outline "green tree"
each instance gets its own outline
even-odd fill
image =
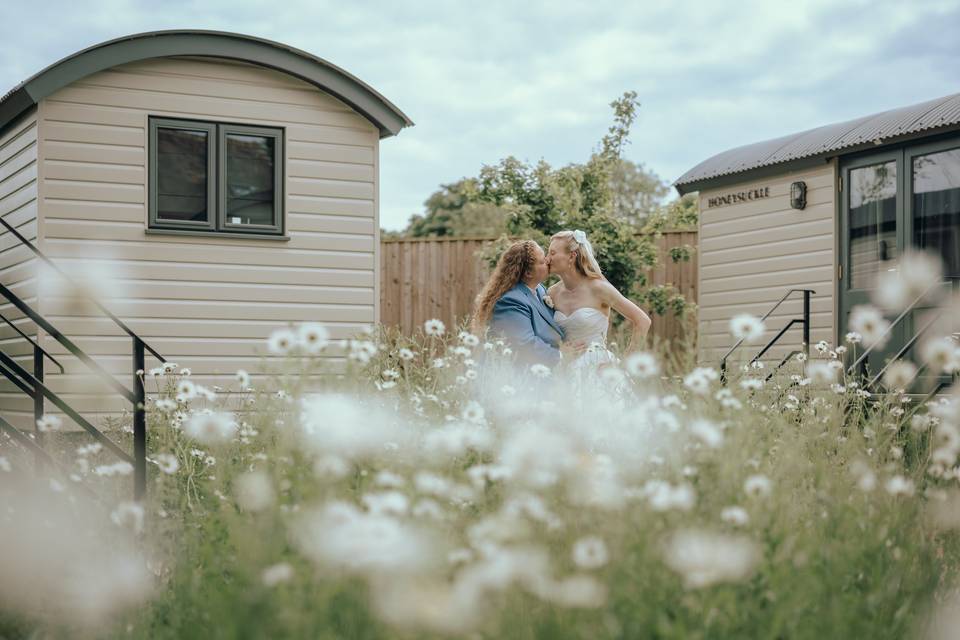
[[[445,236],[496,236],[505,232],[508,212],[488,202],[480,200],[477,195],[477,178],[465,178],[453,183],[443,185],[424,202],[424,215],[416,214],[411,217],[404,235],[416,237]]]
[[[582,229],[588,234],[606,278],[620,290],[635,295],[647,284],[643,270],[656,264],[656,248],[648,238],[637,238],[635,227],[615,212],[613,177],[622,160],[620,154],[627,143],[630,129],[636,117],[636,92],[628,92],[610,104],[614,112],[614,122],[586,163],[574,163],[555,169],[542,160],[533,166],[510,156],[497,164],[483,167],[480,174],[478,193],[480,198],[508,211],[507,230],[510,235],[528,237],[543,243],[554,233],[562,229]],[[489,258],[495,259],[505,243],[501,242],[492,247]]]
[[[614,163],[611,170],[612,208],[613,214],[638,228],[653,214],[658,211],[663,200],[670,192],[670,187],[654,173],[645,169],[643,165],[621,158],[618,162]]]
[[[660,207],[659,207],[646,218],[642,231],[648,234],[660,233],[665,230],[697,230],[699,207],[698,197],[694,194],[687,194]]]

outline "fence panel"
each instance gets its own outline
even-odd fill
[[[398,327],[404,333],[414,333],[427,319],[438,318],[449,327],[455,326],[471,313],[474,300],[491,271],[478,254],[493,238],[392,238],[381,240],[381,323]],[[649,281],[656,285],[672,285],[691,303],[697,302],[697,233],[693,231],[668,231],[656,238],[659,252],[659,264],[648,272]],[[682,325],[669,313],[665,316],[653,315],[653,333],[661,338],[672,339],[682,336]],[[670,249],[685,245],[693,249],[689,260],[674,262],[670,256]]]

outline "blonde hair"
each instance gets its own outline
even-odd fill
[[[489,323],[493,308],[499,298],[521,281],[524,276],[531,270],[535,262],[535,248],[537,244],[532,240],[523,240],[514,243],[501,255],[493,272],[480,294],[477,296],[472,326],[475,333],[482,334]]]
[[[593,252],[592,246],[582,230],[565,230],[555,233],[551,238],[551,242],[555,240],[563,241],[567,252],[577,254],[574,263],[578,272],[585,277],[593,279],[604,279],[603,274]]]

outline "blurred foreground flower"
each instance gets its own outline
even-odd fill
[[[103,630],[119,614],[146,601],[152,592],[151,578],[145,561],[135,549],[130,533],[142,529],[143,508],[130,502],[120,505],[112,517],[118,526],[114,527],[101,509],[77,496],[51,493],[42,489],[35,477],[17,477],[5,476],[2,497],[6,515],[0,519],[0,600],[3,607],[40,620]]]
[[[724,582],[738,582],[746,579],[752,574],[760,558],[760,550],[758,545],[744,536],[731,536],[696,530],[682,530],[673,534],[665,546],[665,563],[683,578],[685,586],[689,589],[701,588]]]
[[[900,260],[896,268],[881,272],[877,279],[877,285],[873,292],[874,301],[881,307],[889,311],[899,311],[904,309],[942,278],[942,266],[939,257],[931,253],[918,251],[907,251]]]
[[[734,337],[747,343],[752,343],[757,341],[763,337],[765,327],[762,321],[758,318],[750,314],[738,314],[731,319],[730,324],[730,330]]]

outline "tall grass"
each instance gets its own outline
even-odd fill
[[[928,419],[905,423],[904,396],[868,397],[832,366],[836,380],[804,378],[802,362],[761,386],[766,370],[736,370],[723,388],[711,369],[695,369],[691,357],[672,350],[672,364],[653,375],[629,357],[594,379],[571,384],[561,371],[543,374],[517,364],[505,345],[455,333],[406,337],[382,329],[349,345],[345,372],[311,384],[327,364],[309,349],[290,343],[284,366],[254,390],[235,384],[230,394],[198,389],[178,370],[157,377],[162,391],[149,410],[150,485],[142,525],[107,504],[101,540],[135,539],[148,572],[143,596],[90,622],[5,599],[4,628],[63,637],[100,636],[159,638],[375,638],[459,636],[501,638],[921,638],[930,631],[930,617],[953,593],[960,556],[955,460],[945,462],[944,443],[960,433],[953,401],[938,403]],[[67,459],[76,474],[106,486],[117,479],[96,476],[99,452],[82,456],[94,461],[80,465]],[[15,476],[32,464],[3,440],[0,444]],[[71,570],[68,564],[44,577],[52,585]],[[14,513],[5,523],[8,533],[21,525]],[[14,573],[2,577],[9,593]]]

